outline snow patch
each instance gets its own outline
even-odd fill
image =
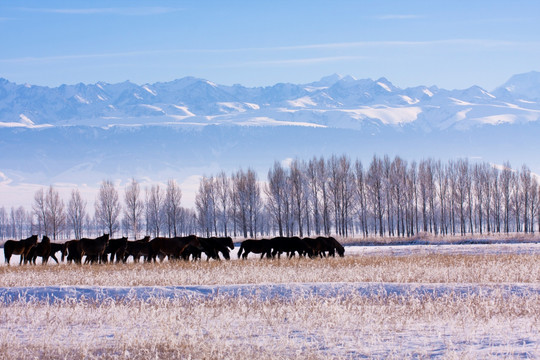
[[[382,82],[377,82],[377,86],[378,85],[384,89],[385,90],[389,92],[393,92],[392,91],[389,86],[385,84]]]
[[[414,99],[414,100],[408,96],[404,95],[399,95],[404,101],[411,105],[417,104],[419,101],[418,99]]]
[[[362,120],[366,118],[377,119],[381,121],[384,124],[396,125],[409,123],[415,121],[422,110],[420,107],[406,107],[402,108],[365,108],[349,110],[343,110],[346,112],[357,115],[356,117],[358,120]]]
[[[157,96],[157,93],[148,87],[148,85],[144,85],[143,87],[142,85],[142,88],[154,96]]]
[[[430,90],[426,88],[427,89],[423,89],[423,93],[430,97],[433,97],[434,95]]]
[[[162,108],[153,105],[145,104],[141,104],[140,106],[147,108],[151,110],[157,111],[158,112],[165,113]]]
[[[317,102],[316,104],[309,96],[305,96],[294,100],[291,100],[287,101],[288,104],[295,107],[299,107],[304,108],[308,106],[317,106]]]
[[[22,124],[29,126],[33,126],[35,125],[33,121],[28,118],[28,117],[23,114],[20,114],[19,116]]]
[[[77,101],[82,104],[86,104],[86,105],[90,104],[90,101],[89,101],[81,96],[80,95],[76,95],[74,96]]]

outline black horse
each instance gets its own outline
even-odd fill
[[[344,257],[345,248],[333,237],[319,237],[316,239],[322,239],[324,242],[326,246],[328,253],[329,256],[335,257],[335,252],[337,252],[340,257]]]
[[[109,240],[109,234],[105,234],[95,239],[83,238],[77,243],[81,258],[85,255],[90,259],[90,263],[97,261],[101,262],[102,257],[105,250],[108,244]]]
[[[33,235],[28,238],[17,241],[15,240],[9,240],[5,242],[4,247],[5,262],[9,265],[10,259],[13,254],[20,255],[20,266],[24,260],[26,264],[28,254],[33,247],[37,245],[38,239],[38,235]]]
[[[123,262],[126,262],[130,255],[133,257],[134,262],[139,262],[141,255],[148,259],[150,252],[150,244],[149,246],[150,237],[146,236],[145,238],[139,240],[131,241],[127,241],[126,245],[126,249],[124,255]]]
[[[272,257],[272,243],[269,239],[254,240],[250,239],[242,242],[239,250],[237,255],[239,259],[241,255],[243,259],[247,259],[247,257],[250,252],[258,254],[261,254],[260,259],[261,259],[266,255],[267,259]]]
[[[82,256],[80,244],[80,240],[69,240],[63,245],[66,247],[67,257],[67,262],[69,263],[73,262],[77,264],[81,264],[82,260]],[[62,260],[63,262],[64,255],[62,255]]]
[[[58,264],[59,262],[55,255],[56,253],[60,251],[61,253],[61,261],[63,261],[65,256],[67,255],[67,248],[66,243],[61,243],[63,244],[57,243],[51,243],[51,248],[50,257]]]
[[[126,236],[118,239],[109,239],[108,245],[106,247],[102,256],[102,262],[108,262],[108,254],[111,254],[110,258],[110,262],[114,262],[115,258],[117,263],[123,261],[126,250],[128,240]]]
[[[285,252],[287,253],[289,258],[292,258],[295,254],[297,252],[299,256],[308,255],[311,259],[313,255],[313,251],[307,242],[303,240],[298,237],[276,237],[271,239],[272,249],[272,257],[275,258],[276,254],[280,259],[280,255]]]
[[[42,258],[42,264],[46,264],[51,253],[51,242],[49,236],[43,236],[42,241],[35,246],[31,248],[27,256],[27,261],[35,265],[36,264],[36,260],[38,256]]]
[[[150,241],[150,249],[149,260],[156,262],[156,257],[160,257],[160,259],[167,257],[172,260],[175,259],[181,259],[183,252],[189,244],[200,249],[201,245],[197,236],[195,235],[190,235],[186,237],[176,237],[172,238],[160,237],[155,238]]]

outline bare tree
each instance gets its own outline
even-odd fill
[[[104,180],[101,185],[95,204],[95,218],[102,229],[106,229],[111,237],[114,233],[119,227],[119,217],[121,210],[121,206],[119,202],[119,194],[111,180]]]
[[[87,216],[86,212],[86,208],[87,202],[83,200],[80,193],[78,189],[74,189],[71,193],[71,197],[68,203],[67,211],[67,215],[68,223],[74,233],[75,239],[80,239],[83,234],[83,228],[85,217]]]
[[[219,222],[221,230],[225,237],[229,236],[228,235],[228,230],[229,216],[232,192],[231,185],[231,181],[223,171],[217,175],[215,179],[216,203],[216,207],[219,207]]]
[[[57,239],[65,224],[66,216],[64,210],[64,203],[59,194],[51,185],[47,192],[45,197],[46,211],[47,221],[50,226],[50,234],[53,238],[53,241]]]
[[[181,207],[182,191],[174,179],[170,179],[167,184],[166,194],[165,199],[165,204],[167,221],[169,233],[169,236],[177,236],[179,232],[178,228],[180,224],[180,211]]]
[[[42,189],[37,190],[34,196],[33,210],[37,218],[38,222],[38,235],[41,234],[49,235],[49,228],[45,195],[43,188]]]
[[[0,237],[1,239],[5,239],[8,235],[7,231],[8,229],[8,223],[9,223],[8,219],[8,215],[3,205],[0,209]]]
[[[125,189],[124,192],[124,200],[125,204],[124,211],[124,217],[127,228],[127,234],[130,231],[134,239],[138,238],[141,226],[142,218],[144,211],[144,203],[141,197],[140,190],[140,186],[138,182],[133,178],[130,183]]]
[[[159,237],[161,233],[164,215],[163,216],[164,208],[164,204],[165,196],[163,193],[159,185],[152,185],[150,190],[146,189],[146,206],[147,226],[148,228],[147,233],[153,233],[155,237]]]
[[[279,236],[283,236],[284,232],[284,222],[286,221],[285,214],[285,208],[288,194],[286,194],[286,188],[287,176],[286,171],[280,163],[276,161],[273,166],[274,167],[268,171],[268,181],[264,189],[267,199],[266,206],[269,213],[277,224],[279,233]]]
[[[209,177],[203,176],[200,181],[198,192],[195,199],[198,223],[201,231],[203,233],[208,237],[210,236],[214,228],[215,220],[215,205],[213,193],[213,177]]]

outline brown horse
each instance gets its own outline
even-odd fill
[[[20,260],[20,266],[23,261],[27,262],[27,256],[32,247],[36,246],[38,239],[38,235],[33,235],[30,237],[19,241],[13,240],[9,240],[5,242],[4,247],[5,262],[9,265],[10,259],[13,254],[21,255]]]
[[[176,237],[172,238],[158,237],[150,241],[150,248],[149,261],[156,261],[156,257],[158,256],[162,259],[166,256],[170,259],[178,259],[182,258],[183,252],[189,244],[200,249],[201,245],[197,236],[195,235],[190,235],[186,237]]]
[[[247,257],[250,252],[254,253],[261,254],[260,259],[262,259],[265,254],[267,258],[272,258],[272,245],[271,241],[267,239],[255,240],[250,239],[242,242],[239,249],[238,254],[238,258],[242,257],[243,259],[247,259]]]
[[[101,263],[101,259],[109,241],[109,234],[105,234],[95,239],[83,238],[78,243],[78,247],[80,251],[81,259],[85,254],[91,263],[98,261]]]
[[[35,246],[31,248],[27,256],[29,262],[35,265],[36,264],[36,260],[38,256],[42,258],[42,264],[46,264],[51,253],[51,242],[49,236],[43,236],[42,241]]]

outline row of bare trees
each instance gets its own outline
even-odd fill
[[[366,167],[360,160],[353,161],[345,155],[328,158],[314,158],[308,161],[294,160],[287,165],[276,162],[268,172],[266,182],[261,186],[252,170],[238,172],[229,177],[223,174],[202,178],[197,196],[197,217],[201,232],[207,235],[228,235],[231,224],[235,236],[276,234],[283,236],[337,235],[342,236],[388,236],[409,237],[422,232],[438,235],[457,235],[518,232],[533,233],[536,227],[540,232],[540,192],[537,178],[526,165],[515,171],[508,163],[497,167],[487,163],[470,163],[466,158],[445,162],[429,159],[409,163],[400,157],[374,156]]]
[[[330,235],[349,236],[389,236],[408,237],[423,232],[439,235],[456,235],[521,232],[531,233],[540,228],[540,191],[536,176],[525,166],[518,170],[512,169],[508,163],[498,167],[485,163],[470,163],[466,158],[445,162],[430,159],[409,163],[398,156],[394,158],[374,156],[366,166],[359,160],[353,161],[345,155],[327,158],[314,158],[308,161],[296,159],[285,165],[277,161],[268,172],[265,183],[260,181],[252,169],[201,177],[195,200],[195,210],[181,207],[182,192],[175,180],[169,180],[166,186],[153,185],[142,190],[140,184],[133,178],[120,194],[111,181],[103,181],[95,201],[93,217],[78,189],[74,189],[66,204],[53,186],[36,191],[31,212],[21,207],[9,210],[0,207],[0,238],[21,238],[30,233],[46,234],[54,239],[72,237],[78,238],[103,233],[127,235],[135,239],[143,235],[160,236],[177,236],[196,233],[206,236],[256,237],[269,235],[292,236]]]

